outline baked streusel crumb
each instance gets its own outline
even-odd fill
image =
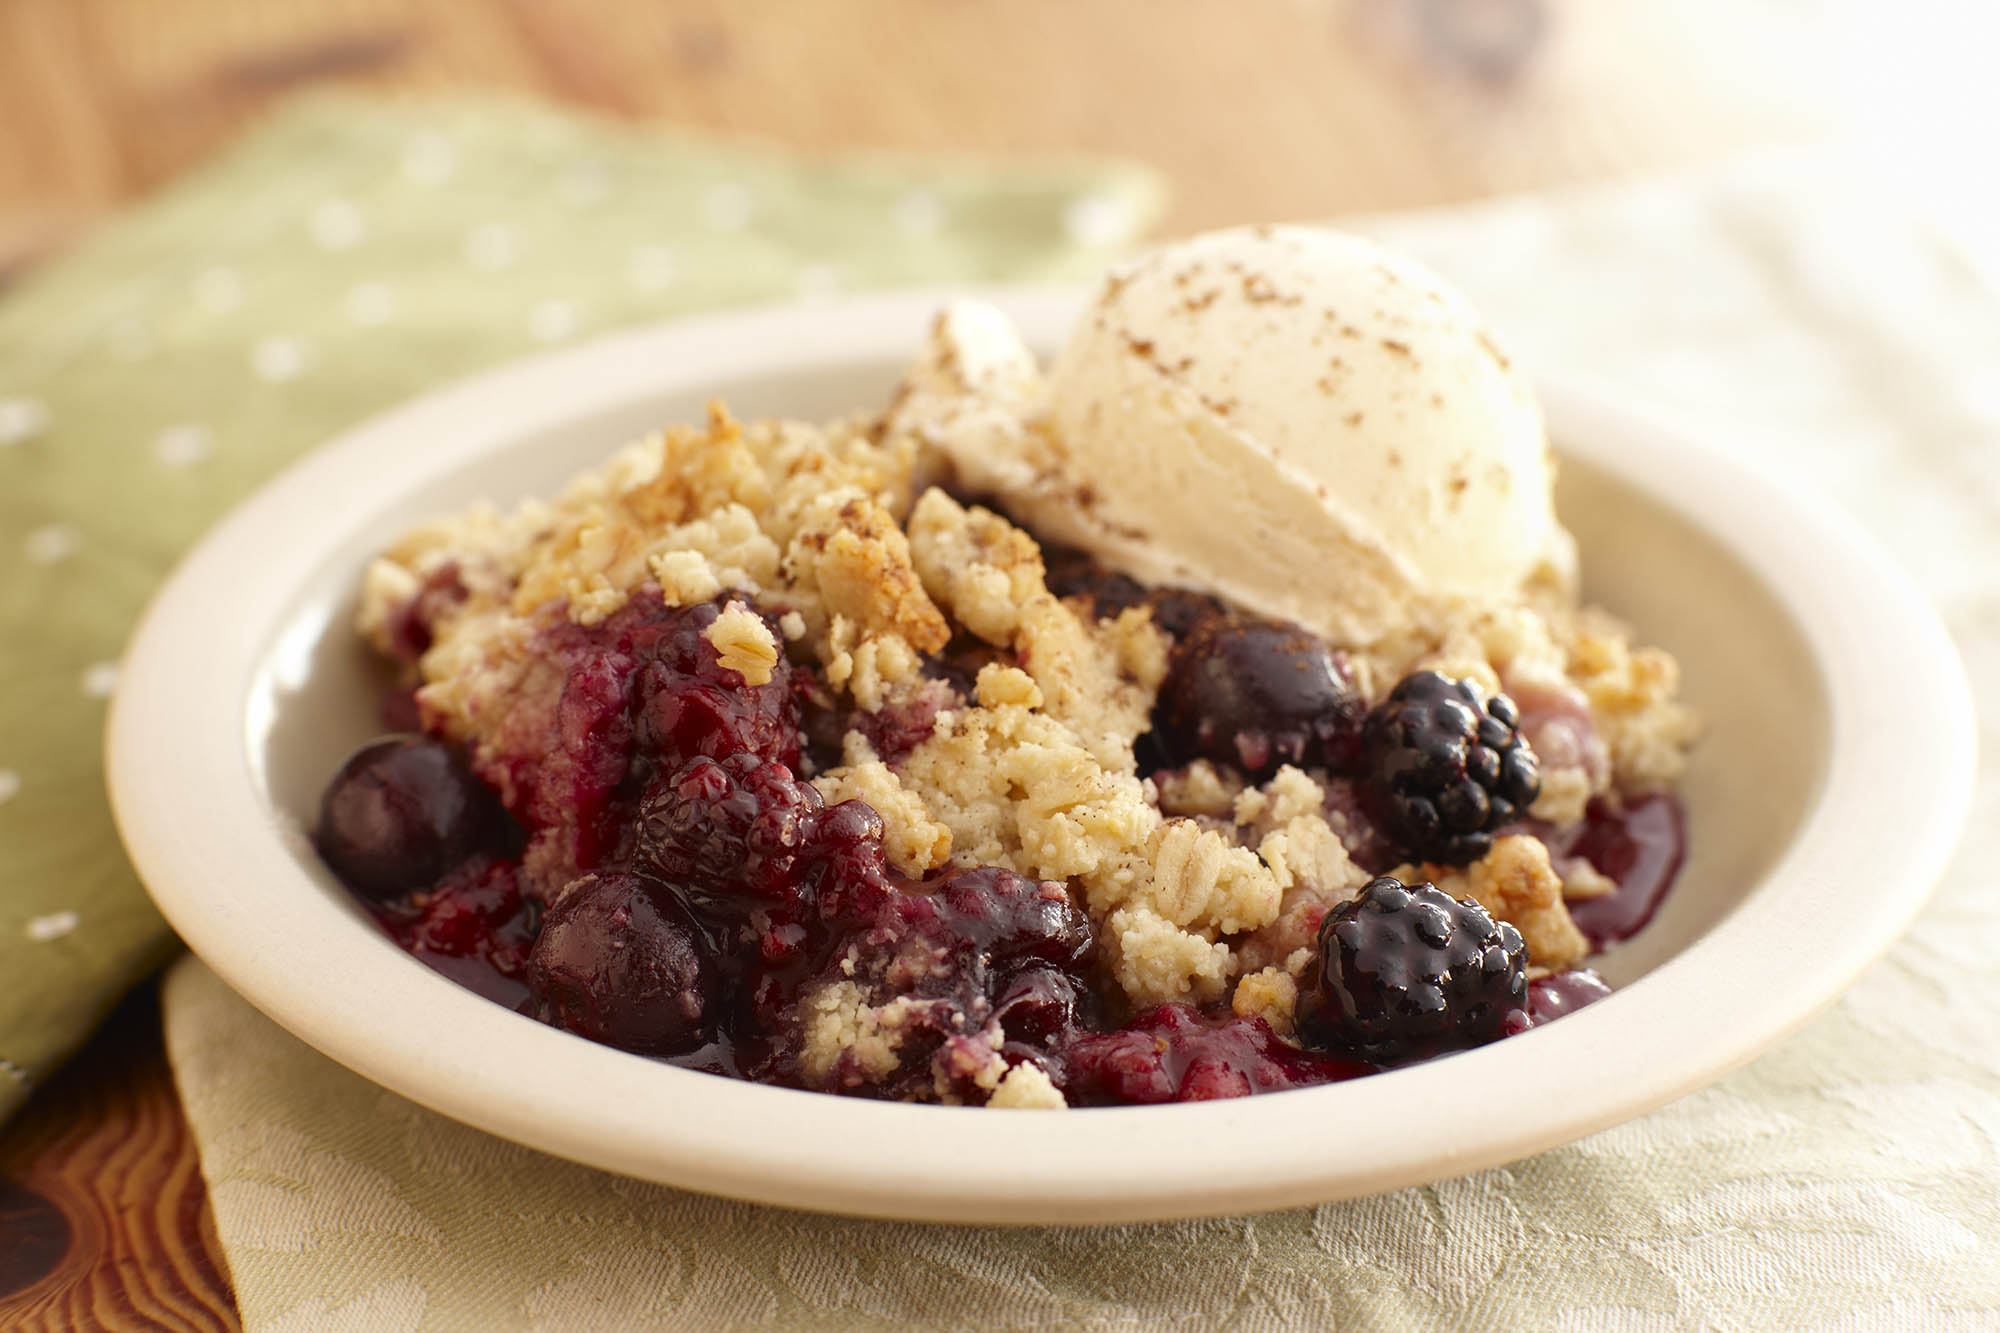
[[[548,502],[476,508],[416,528],[369,565],[361,584],[360,631],[399,671],[427,739],[362,752],[330,789],[320,846],[405,945],[430,958],[448,935],[495,971],[497,993],[572,1031],[699,1068],[846,1094],[1012,1107],[1169,1100],[1305,1086],[1501,1035],[1501,1020],[1532,1024],[1538,980],[1576,968],[1646,915],[1678,865],[1680,821],[1671,793],[1697,731],[1672,657],[1540,574],[1511,597],[1427,597],[1380,633],[1339,641],[1192,588],[1155,584],[1038,534],[1014,499],[1042,496],[1068,444],[1043,404],[1032,359],[942,354],[935,345],[888,410],[827,423],[737,420],[718,402],[702,427],[677,427],[619,452]],[[394,891],[374,887],[342,840],[343,781],[447,783],[480,826]],[[966,465],[969,434],[993,443],[991,467]],[[1450,1013],[1458,1028],[1433,1033],[1411,1003]]]

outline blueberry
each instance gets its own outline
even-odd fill
[[[471,772],[455,749],[441,742],[417,736],[399,736],[373,742],[348,758],[325,790],[314,841],[322,857],[348,888],[371,899],[386,900],[432,885],[476,853],[492,849],[504,839],[509,823],[494,797]]]
[[[1151,611],[1154,623],[1162,630],[1177,640],[1184,638],[1207,621],[1227,618],[1227,608],[1219,599],[1189,590],[1172,587],[1152,589],[1145,599]]]
[[[1200,621],[1175,645],[1154,717],[1155,732],[1171,764],[1177,766],[1201,757],[1232,766],[1253,777],[1267,776],[1283,763],[1341,768],[1351,761],[1363,708],[1343,661],[1324,641],[1297,626],[1285,622],[1218,616]]]
[[[1108,569],[1082,550],[1045,542],[1042,546],[1046,586],[1056,597],[1087,599],[1094,619],[1109,619],[1146,600],[1148,590],[1130,577]]]
[[[666,1055],[690,1051],[707,1041],[713,1021],[714,987],[699,931],[685,909],[655,880],[628,872],[604,872],[584,876],[567,887],[547,916],[529,956],[526,977],[538,1018],[591,1040],[640,1053]]]

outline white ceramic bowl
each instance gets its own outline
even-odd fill
[[[1580,540],[1589,592],[1677,653],[1709,728],[1685,783],[1692,847],[1680,884],[1652,926],[1602,962],[1617,994],[1552,1026],[1437,1062],[1318,1089],[1218,1103],[1034,1114],[883,1104],[741,1083],[676,1069],[585,1041],[490,1004],[430,971],[382,937],[317,862],[301,834],[337,761],[373,731],[376,676],[348,626],[363,561],[412,522],[474,501],[543,494],[624,442],[725,396],[741,414],[825,417],[881,403],[940,300],[922,295],[736,314],[642,330],[498,370],[398,409],[317,450],[241,507],[187,558],[153,602],[128,653],[108,739],[112,794],[123,839],[158,905],[196,953],[268,1015],[339,1062],[437,1111],[536,1148],[622,1173],[748,1199],[842,1212],[970,1222],[1074,1222],[1148,1219],[1274,1208],[1388,1190],[1509,1161],[1602,1129],[1714,1081],[1795,1029],[1836,997],[1917,912],[1958,834],[1970,785],[1973,731],[1968,690],[1950,643],[1919,594],[1845,521],[1731,453],[1550,385],[1544,401],[1565,464],[1558,505]],[[1071,293],[997,295],[1040,349],[1056,346],[1078,308]],[[1400,1131],[1357,1138],[1353,1128],[1386,1123]]]

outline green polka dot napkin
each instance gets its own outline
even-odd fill
[[[341,97],[294,103],[216,162],[0,296],[0,1118],[85,1037],[123,990],[165,960],[173,943],[125,863],[104,798],[99,735],[123,640],[153,586],[200,531],[287,461],[353,422],[441,381],[546,345],[709,306],[897,284],[1082,278],[1153,219],[1160,191],[1149,172],[1120,164],[1078,162],[1012,167],[875,157],[803,158],[625,128],[502,101],[390,106]]]

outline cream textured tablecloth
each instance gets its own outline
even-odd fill
[[[1882,163],[1818,153],[1761,160],[1701,178],[1361,223],[1437,264],[1465,287],[1529,362],[1583,372],[1764,452],[1853,511],[1919,578],[1945,610],[1982,694],[1985,755],[1971,833],[1918,926],[1830,1014],[1730,1079],[1641,1120],[1504,1169],[1383,1197],[1255,1218],[1141,1227],[999,1231],[837,1220],[713,1200],[603,1175],[509,1145],[436,1117],[339,1069],[267,1023],[191,961],[167,982],[168,1040],[247,1324],[254,1328],[696,1327],[817,1319],[845,1325],[1166,1325],[1535,1328],[1990,1328],[2000,1324],[2000,876],[1993,694],[2000,660],[2000,255],[1965,217],[1937,211]],[[1396,1126],[1327,1126],[1361,1153]]]

